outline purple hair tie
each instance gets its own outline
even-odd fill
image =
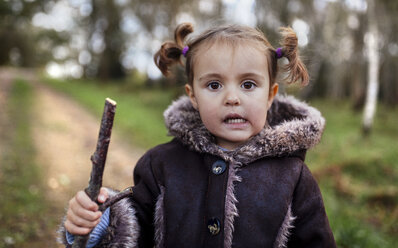
[[[283,55],[282,48],[277,48],[276,51],[276,56],[278,60],[280,58],[283,57]]]
[[[186,56],[186,55],[189,50],[189,46],[185,46],[182,50],[182,54],[183,54],[185,58]]]

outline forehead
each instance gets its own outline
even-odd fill
[[[231,42],[222,40],[220,41],[204,44],[198,47],[193,61],[194,63],[193,69],[195,76],[200,76],[197,74],[207,73],[207,71],[220,71],[226,73],[230,70],[234,71],[230,73],[245,72],[252,70],[259,72],[260,71],[266,73],[268,72],[267,65],[268,64],[266,55],[267,49],[264,44],[258,44],[261,42],[253,41],[239,41]]]
[[[262,52],[266,52],[268,49],[267,45],[264,42],[257,40],[233,37],[225,37],[221,36],[219,37],[214,37],[202,42],[202,43],[198,45],[196,49],[194,49],[198,52],[195,54],[199,54],[208,50],[215,46],[218,47],[224,47],[227,49],[236,50],[237,48],[244,47],[252,49],[255,49]]]

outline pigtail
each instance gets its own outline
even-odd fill
[[[306,68],[304,64],[299,57],[298,48],[298,39],[293,29],[288,27],[281,28],[282,39],[280,43],[282,46],[282,55],[288,59],[288,63],[285,68],[289,72],[287,79],[288,83],[292,83],[300,81],[302,85],[307,85],[309,81],[309,76]]]
[[[184,41],[187,36],[188,35],[194,31],[191,23],[183,23],[179,25],[178,25],[175,31],[175,38],[176,44],[182,48],[185,46],[184,43]]]
[[[192,24],[188,23],[183,23],[178,25],[175,31],[174,39],[175,37],[175,42],[168,41],[163,43],[159,51],[154,55],[154,59],[155,63],[162,73],[163,75],[168,76],[170,72],[170,66],[177,63],[182,63],[181,58],[182,52],[184,48],[184,42],[187,35],[193,32],[193,28]]]

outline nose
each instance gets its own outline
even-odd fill
[[[238,105],[240,105],[240,99],[237,92],[236,91],[231,89],[226,92],[225,101],[225,105],[233,106]]]

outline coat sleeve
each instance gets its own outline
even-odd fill
[[[154,241],[154,229],[153,224],[155,204],[160,191],[158,184],[154,176],[151,163],[150,154],[147,153],[139,160],[134,170],[134,179],[135,185],[133,188],[133,196],[122,199],[110,207],[110,213],[109,224],[107,232],[99,243],[95,246],[96,248],[115,247],[131,248],[140,247],[153,247]],[[59,231],[59,241],[67,247],[71,247],[67,243],[65,237],[65,229],[62,221]],[[109,190],[110,196],[111,197],[117,194],[117,191]]]
[[[297,184],[294,193],[292,205],[292,213],[295,217],[294,223],[294,227],[291,231],[291,236],[288,242],[288,247],[304,247],[309,248],[316,247],[323,248],[336,247],[335,241],[331,230],[325,210],[320,190],[317,183],[313,177],[307,166],[303,164],[302,170]]]

